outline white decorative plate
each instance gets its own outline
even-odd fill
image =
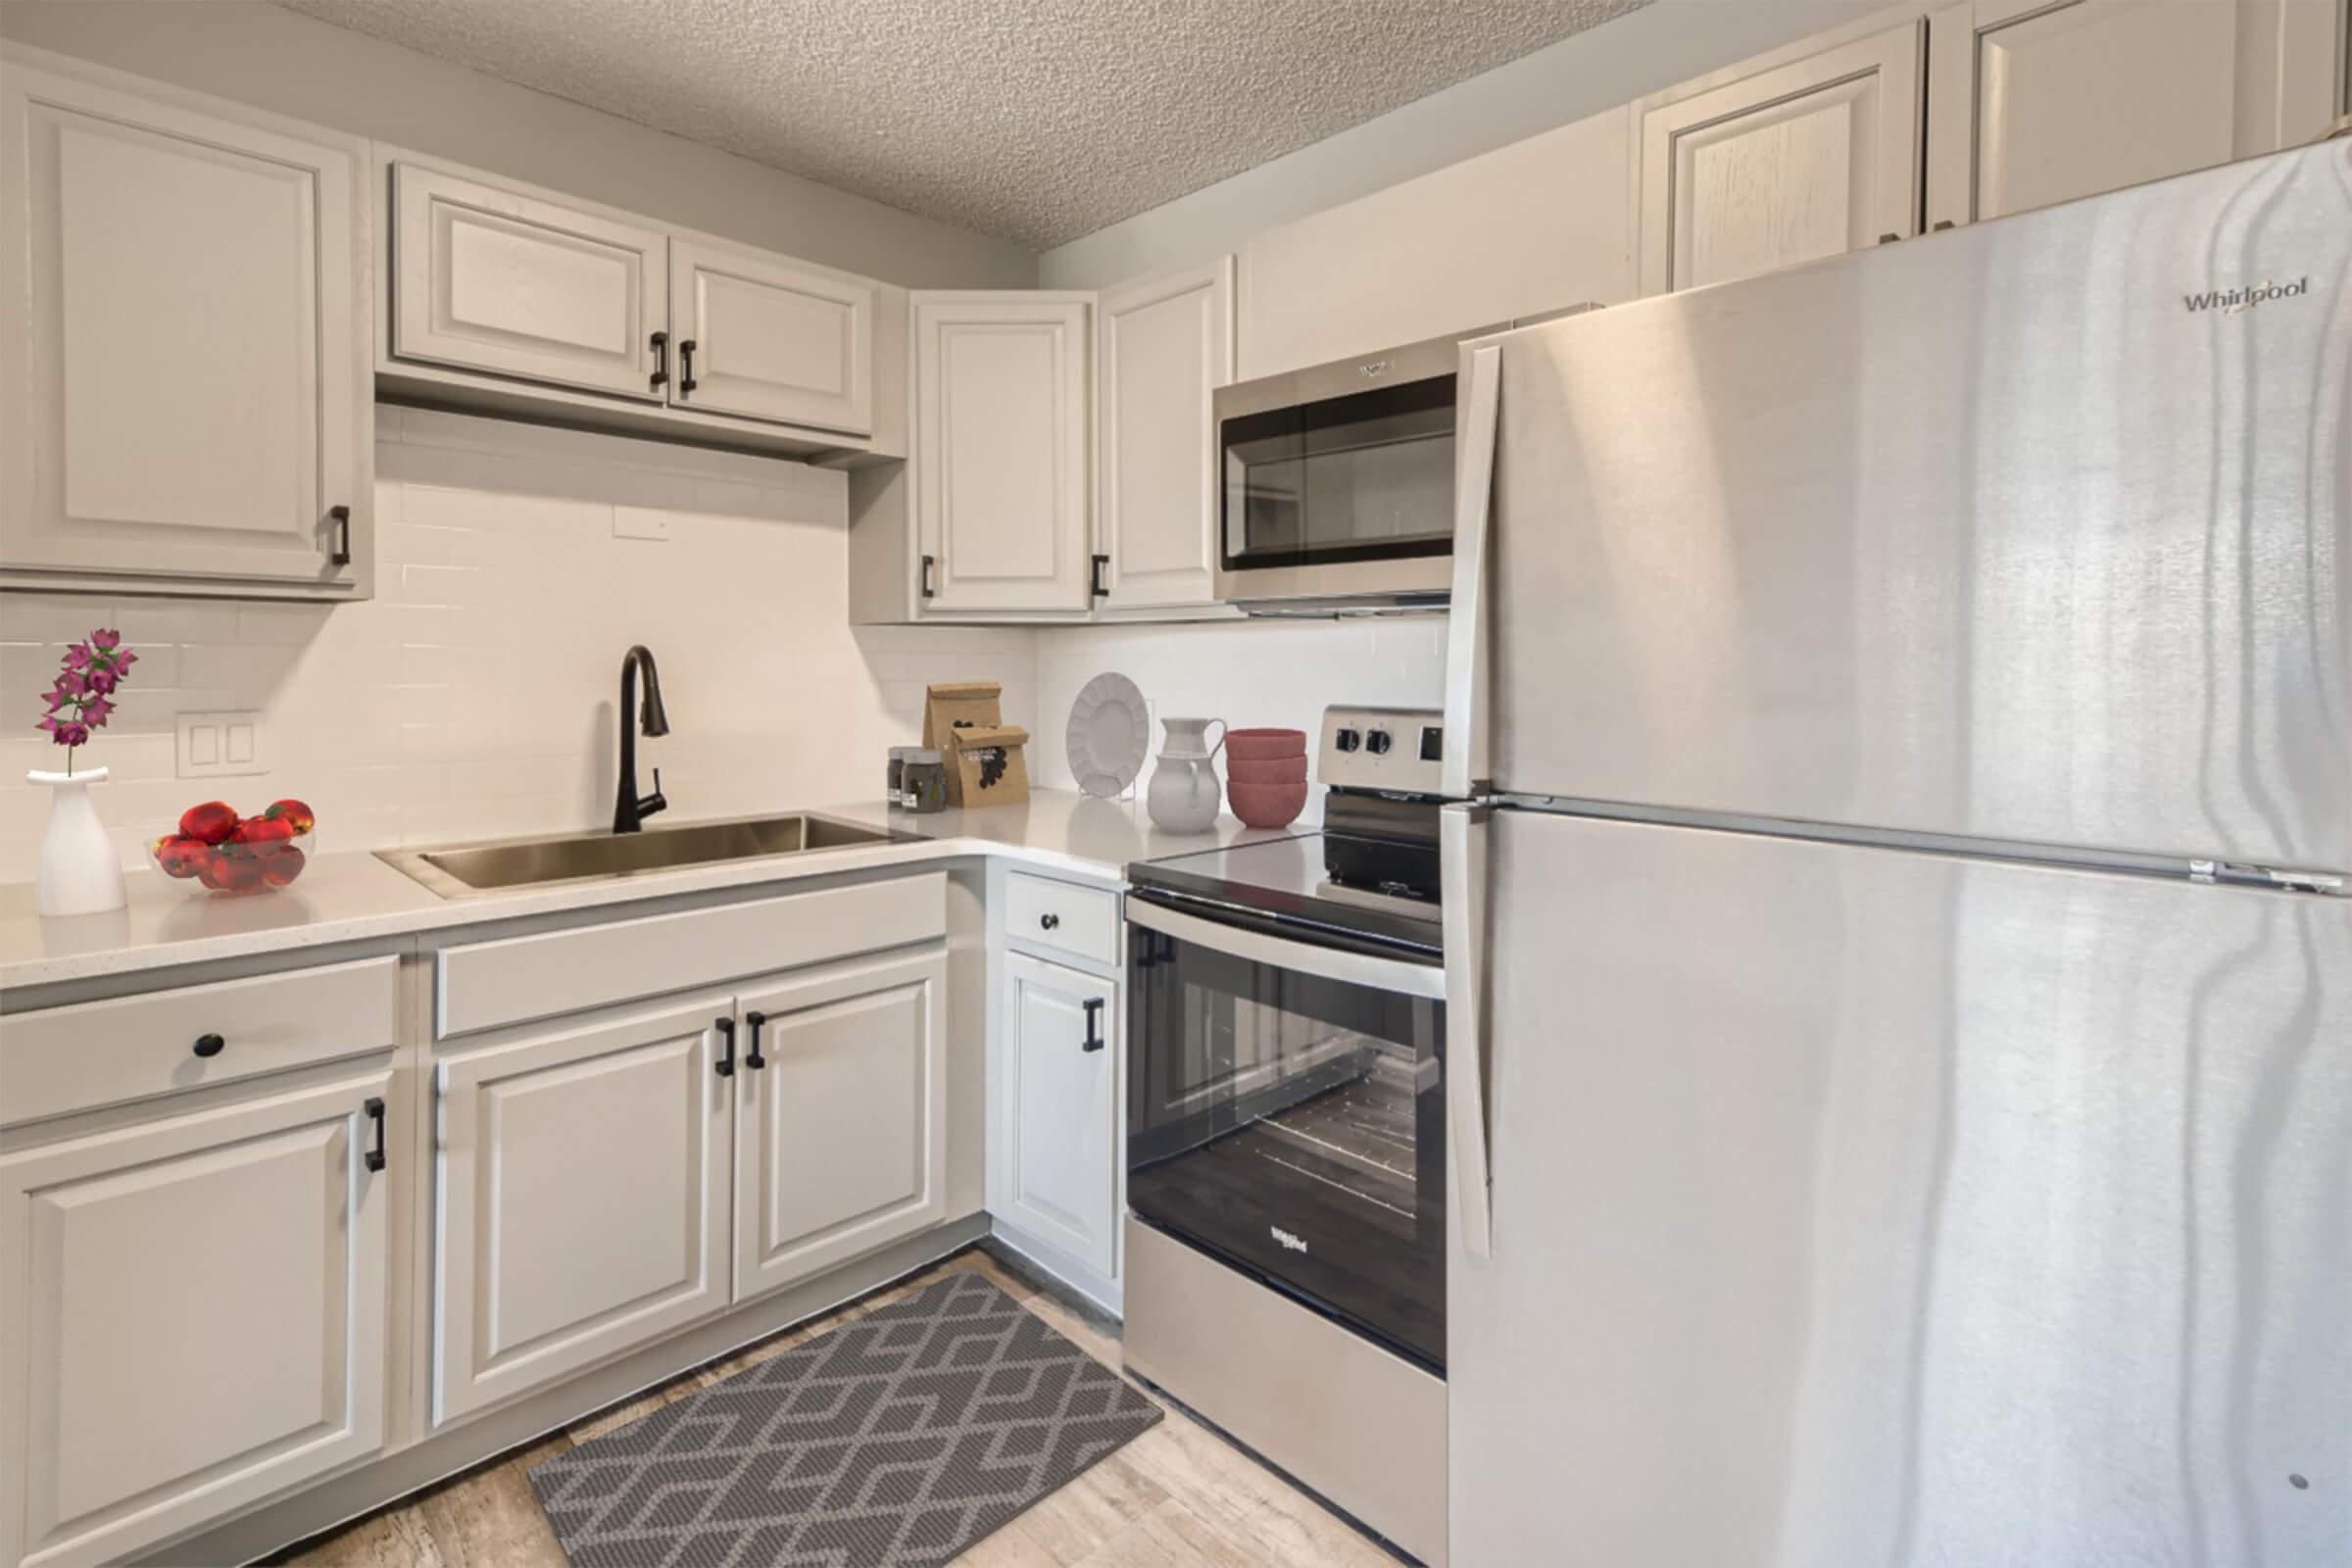
[[[1106,672],[1087,682],[1073,705],[1066,732],[1067,758],[1081,791],[1093,797],[1115,798],[1132,786],[1142,770],[1149,743],[1149,715],[1140,690],[1125,676]]]

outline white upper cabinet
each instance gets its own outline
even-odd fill
[[[1219,497],[1210,393],[1231,378],[1233,356],[1233,259],[1228,256],[1210,264],[1102,292],[1098,309],[1098,492],[1096,529],[1105,602],[1111,608],[1198,605],[1212,602]]]
[[[1087,611],[1090,607],[1089,447],[1091,292],[917,292],[911,296],[915,393],[912,478],[918,549],[917,593],[921,612],[944,614]]]
[[[1918,233],[1922,175],[1921,123],[1925,24],[1910,22],[1713,86],[1712,78],[1638,102],[1639,278],[1643,295],[1720,282]]]
[[[401,163],[393,168],[392,352],[400,357],[660,403],[664,389],[655,373],[662,355],[653,337],[667,325],[668,241],[661,231],[480,183],[435,169]]]
[[[376,1453],[385,1432],[390,1185],[408,1171],[369,1169],[369,1153],[384,1150],[391,1075],[381,1072],[47,1144],[0,1159],[0,1293],[10,1355],[0,1374],[10,1484],[0,1491],[0,1560],[44,1568],[110,1562],[284,1488]]]
[[[711,242],[675,239],[669,250],[670,320],[679,358],[671,401],[702,410],[862,435],[873,430],[873,345],[876,287],[867,281]]]
[[[1932,227],[1988,219],[2188,172],[2307,140],[2327,123],[2339,41],[2333,34],[2339,0],[1974,0],[1938,11],[1932,18],[1928,215]]]
[[[736,1299],[787,1285],[941,1222],[946,1217],[946,956],[937,947],[911,956],[821,970],[741,998],[742,1054],[735,1074],[742,1097],[736,1139]]]
[[[360,143],[111,73],[11,51],[0,94],[0,554],[13,586],[106,586],[357,598],[368,587],[372,406],[367,390],[366,213],[358,197]]]

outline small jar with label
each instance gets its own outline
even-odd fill
[[[904,776],[905,761],[908,755],[918,749],[910,746],[891,747],[888,752],[886,783],[886,799],[891,807],[904,807],[906,803]]]
[[[903,762],[901,804],[905,809],[919,813],[939,812],[947,808],[946,772],[942,754],[938,749],[918,749],[909,750]]]

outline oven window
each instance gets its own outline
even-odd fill
[[[1223,551],[1225,566],[1269,566],[1446,555],[1451,548],[1455,389],[1451,374],[1223,420]]]
[[[1444,1364],[1445,1207],[1442,1002],[1340,982],[1236,956],[1130,923],[1129,1204],[1137,1216],[1258,1275],[1435,1371]]]

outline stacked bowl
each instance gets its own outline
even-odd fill
[[[1231,730],[1225,738],[1228,780],[1228,801],[1235,815],[1248,827],[1266,829],[1286,827],[1301,812],[1308,791],[1304,731],[1293,729],[1260,728]]]

